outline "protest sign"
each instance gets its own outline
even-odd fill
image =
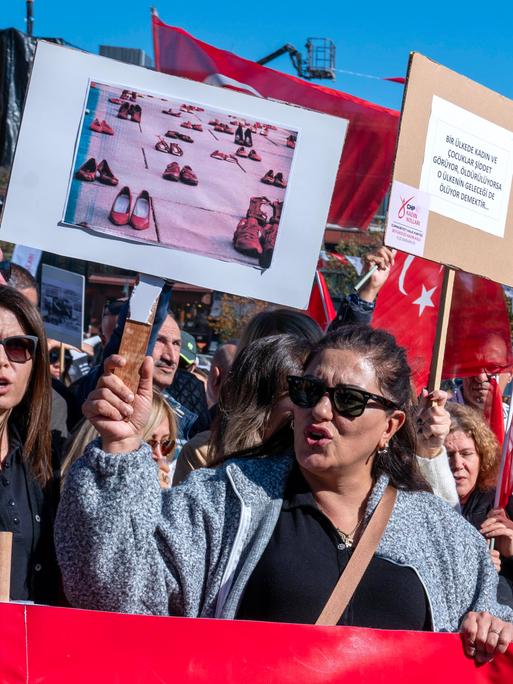
[[[513,171],[513,102],[494,92],[414,52],[411,57],[401,121],[385,240],[385,244],[419,256],[509,285],[513,285],[511,258],[513,251],[513,205],[511,194]]]
[[[1,239],[21,241],[34,247],[211,288],[304,308],[307,304],[347,126],[347,120],[182,79],[42,42],[37,47],[0,233]]]
[[[41,310],[46,332],[48,337],[78,348],[82,348],[85,279],[82,275],[44,264],[42,268],[41,291]]]
[[[32,276],[36,277],[40,261],[42,254],[41,250],[36,249],[22,245],[15,245],[11,259],[12,263],[18,264],[28,270]]]

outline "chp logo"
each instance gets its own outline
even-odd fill
[[[398,210],[398,218],[403,219],[407,214],[407,212],[416,212],[416,206],[414,202],[415,197],[414,195],[407,199],[400,197],[401,202],[400,206]]]

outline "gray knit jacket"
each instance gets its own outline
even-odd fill
[[[162,495],[156,474],[156,467],[147,444],[132,453],[117,455],[105,454],[94,441],[68,473],[57,517],[55,539],[66,595],[74,607],[145,614],[234,618],[245,587],[270,538],[277,521],[293,456],[235,459],[216,469],[203,469],[193,472],[185,483]],[[513,610],[496,602],[497,576],[482,536],[445,502],[428,493],[399,491],[395,506],[377,552],[380,557],[415,570],[427,593],[435,631],[457,631],[464,615],[470,610],[487,611],[505,620],[513,621]],[[387,477],[381,476],[368,499],[367,516],[373,511],[387,485]]]

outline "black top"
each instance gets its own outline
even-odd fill
[[[43,490],[36,481],[22,455],[22,444],[18,431],[9,425],[9,440],[10,450],[4,462],[0,478],[0,531],[13,531],[10,596],[11,600],[30,600],[42,603],[57,603],[61,598],[59,577],[53,544],[53,525],[59,491],[58,480],[51,480]]]
[[[247,585],[237,613],[238,619],[311,624],[315,623],[350,557],[350,551],[341,542],[341,538],[330,521],[319,509],[311,492],[298,467],[294,466],[288,481],[281,512],[270,540]],[[338,624],[386,629],[432,630],[429,606],[423,586],[414,570],[374,556]]]

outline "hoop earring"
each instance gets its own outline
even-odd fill
[[[389,446],[388,441],[382,448],[378,448],[376,453],[377,455],[378,456],[382,458],[388,455],[389,451]]]

